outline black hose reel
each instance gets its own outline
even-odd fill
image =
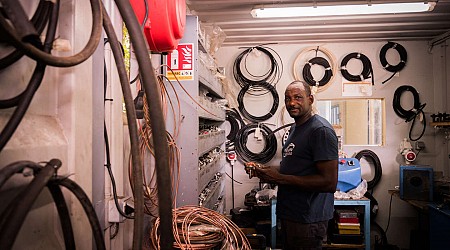
[[[372,82],[372,85],[374,85],[374,81],[373,70],[371,62],[369,58],[365,55],[361,53],[354,52],[349,54],[342,59],[341,64],[341,73],[344,78],[349,81],[354,82],[363,81],[369,78],[371,78]],[[352,59],[357,59],[361,61],[363,67],[361,73],[358,75],[354,75],[349,73],[346,67],[348,62]]]
[[[304,81],[308,83],[311,86],[323,86],[330,82],[331,79],[333,75],[332,69],[330,63],[325,58],[321,57],[315,57],[311,59],[304,65],[303,69],[302,74]],[[311,69],[312,65],[318,65],[322,66],[325,70],[323,77],[318,81],[315,80],[311,72]]]
[[[397,43],[393,42],[388,42],[388,43],[384,45],[380,51],[379,58],[383,68],[388,71],[393,73],[390,77],[382,82],[382,84],[383,84],[390,80],[396,73],[401,71],[406,65],[407,57],[407,53],[405,48],[401,45]],[[397,51],[400,57],[400,61],[398,64],[394,65],[391,64],[387,61],[386,56],[387,52],[389,49],[393,49]]]

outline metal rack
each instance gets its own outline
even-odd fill
[[[192,205],[199,205],[219,211],[224,209],[224,181],[221,175],[223,166],[225,162],[224,154],[219,154],[217,158],[206,164],[199,165],[199,159],[205,154],[218,148],[224,149],[224,145],[226,138],[225,131],[221,130],[204,133],[199,133],[200,128],[206,124],[219,127],[225,120],[225,111],[215,100],[223,99],[224,94],[221,83],[210,69],[203,64],[199,57],[200,51],[206,52],[203,40],[199,36],[199,22],[197,16],[186,16],[185,34],[177,47],[187,46],[190,51],[189,59],[192,67],[182,67],[173,71],[175,75],[184,76],[179,78],[181,85],[173,84],[175,90],[171,95],[175,97],[175,92],[180,100],[180,114],[175,114],[175,117],[181,117],[181,124],[178,138],[176,142],[180,150],[180,177],[177,198],[177,206]],[[172,61],[178,60],[177,64],[182,64],[181,50],[176,52],[176,59],[172,54],[167,57],[167,63],[170,67]],[[174,126],[173,121],[167,121],[169,129]],[[166,72],[166,76],[170,79],[172,72]],[[207,99],[203,93],[208,93]],[[189,68],[191,70],[183,70]]]

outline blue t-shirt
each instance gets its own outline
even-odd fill
[[[315,162],[327,160],[338,160],[338,141],[335,132],[329,122],[318,115],[314,115],[302,125],[298,126],[294,125],[287,140],[286,141],[282,150],[282,160],[280,164],[280,173],[299,176],[304,176],[317,174],[317,169],[315,166]],[[303,223],[311,223],[328,220],[332,218],[334,209],[334,197],[333,193],[325,193],[305,191],[298,187],[289,185],[279,185],[277,197],[277,217]]]

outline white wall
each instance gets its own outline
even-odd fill
[[[294,80],[292,65],[299,52],[306,47],[321,45],[333,53],[339,66],[343,56],[353,52],[359,52],[365,54],[372,61],[375,78],[372,98],[385,98],[386,112],[385,122],[386,126],[385,146],[344,146],[344,151],[350,156],[364,149],[369,149],[376,153],[381,161],[383,173],[381,180],[374,190],[374,196],[379,204],[379,211],[376,220],[381,227],[385,228],[388,220],[390,196],[387,191],[399,185],[399,166],[405,164],[397,151],[402,138],[407,138],[411,123],[406,123],[394,113],[392,106],[393,94],[400,85],[412,85],[419,93],[421,102],[426,104],[425,111],[428,123],[430,119],[429,115],[436,112],[434,108],[433,77],[433,56],[428,51],[428,44],[424,41],[396,41],[404,46],[408,53],[407,66],[398,75],[384,85],[380,83],[392,74],[384,70],[379,61],[379,51],[385,42],[343,43],[317,44],[283,45],[268,45],[282,57],[284,70],[281,80],[276,86],[280,97],[280,106],[278,112],[266,122],[278,125],[270,127],[274,129],[281,125],[279,117],[281,105],[283,107],[284,90],[288,83]],[[409,230],[416,228],[417,214],[413,207],[398,198],[394,197],[392,202],[391,217],[388,233],[388,241],[403,248],[409,248]],[[435,130],[428,125],[425,134],[420,140],[426,143],[426,148],[420,154],[415,164],[431,165],[437,171],[443,171],[448,173],[448,162],[436,165]],[[245,194],[258,184],[258,178],[249,179],[243,168],[242,163],[238,161],[234,170],[235,179],[243,184],[235,184],[235,207],[242,207]],[[235,81],[232,74],[232,69],[235,59],[244,49],[233,47],[222,47],[215,55],[219,66],[226,67],[226,74],[232,84],[236,97],[240,88]],[[341,90],[342,77],[339,71],[332,84],[325,90],[317,94],[317,99],[342,99]],[[405,94],[402,98],[402,108],[412,107],[412,96]],[[227,212],[231,207],[231,181],[227,178]],[[369,169],[362,167],[363,178],[371,181],[374,173]],[[276,157],[268,164],[280,164],[280,144]],[[250,113],[259,111],[248,102],[247,106]],[[263,114],[267,112],[264,106],[259,112]],[[416,122],[419,133],[421,125]],[[230,174],[230,165],[225,167]],[[395,65],[395,61],[389,61]]]

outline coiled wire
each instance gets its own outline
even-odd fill
[[[363,54],[361,53],[354,52],[349,54],[342,59],[341,64],[341,73],[344,78],[349,81],[355,82],[359,81],[363,81],[366,79],[371,78],[372,82],[372,85],[374,85],[374,81],[373,70],[371,62],[369,58]],[[361,73],[358,75],[353,75],[348,72],[346,67],[347,63],[352,59],[357,59],[361,61],[363,67]]]
[[[230,131],[227,136],[226,135],[227,140],[234,142],[237,134],[238,132],[245,124],[241,117],[236,109],[232,108],[234,109],[230,109],[226,110],[226,122],[227,120],[230,124]]]
[[[322,58],[326,59],[328,63],[329,61],[330,72],[325,72],[325,74],[330,75],[330,79],[329,80],[325,82],[326,79],[323,79],[324,82],[322,86],[318,86],[317,92],[320,92],[324,90],[329,86],[331,85],[327,83],[332,83],[336,74],[337,66],[335,57],[332,52],[323,47],[317,46],[312,46],[304,49],[298,54],[293,64],[293,69],[294,79],[300,81],[302,80],[299,73],[299,70],[297,69],[298,65],[301,65],[305,63],[299,63],[300,60],[305,57],[305,54],[311,52],[315,52],[315,57],[318,57],[318,52],[321,52],[325,57]],[[316,87],[316,82],[314,80],[314,84],[309,84]],[[303,74],[302,76],[304,81],[308,81],[304,78]],[[303,71],[305,70],[303,67]]]
[[[311,86],[323,86],[328,83],[329,83],[333,75],[332,69],[328,60],[322,57],[315,57],[311,59],[310,59],[307,64],[304,65],[302,73],[303,79]],[[322,66],[325,70],[323,77],[318,81],[315,80],[311,73],[311,69],[312,65],[318,65]]]
[[[379,182],[381,178],[382,174],[382,168],[380,160],[377,155],[373,151],[367,149],[363,150],[362,150],[355,155],[356,159],[360,160],[364,157],[366,160],[370,159],[370,162],[373,164],[375,172],[373,179],[367,182],[368,186],[368,189],[373,189]]]
[[[411,86],[407,85],[402,86],[398,87],[394,93],[393,100],[393,108],[395,113],[401,118],[405,119],[405,122],[409,122],[412,121],[411,127],[409,133],[409,139],[412,141],[416,141],[420,139],[423,135],[425,131],[426,127],[426,120],[425,115],[423,110],[427,103],[422,104],[419,98],[419,94],[415,88]],[[414,104],[413,108],[409,110],[405,110],[401,105],[400,101],[402,94],[407,91],[412,93],[414,100]],[[420,115],[423,117],[423,128],[421,134],[416,138],[412,138],[412,131],[415,124],[416,117]]]
[[[240,130],[236,136],[235,149],[238,155],[242,159],[246,162],[254,161],[261,163],[267,163],[273,158],[276,153],[277,149],[277,141],[275,136],[272,132],[270,128],[265,125],[261,123],[253,123],[245,126]],[[247,146],[248,136],[256,131],[257,128],[259,128],[263,137],[265,144],[263,150],[260,152],[252,152]]]
[[[274,86],[266,82],[262,83],[250,84],[243,86],[239,93],[237,98],[238,102],[238,108],[242,115],[249,120],[253,122],[259,122],[264,121],[270,118],[275,114],[279,104],[279,96]],[[260,116],[255,116],[249,113],[246,109],[244,103],[244,95],[247,93],[252,93],[252,91],[261,91],[261,89],[264,89],[272,95],[273,99],[273,103],[271,108],[269,112],[264,115]]]
[[[280,79],[283,71],[283,66],[281,58],[277,52],[272,49],[268,47],[262,46],[257,46],[248,48],[239,54],[234,62],[233,67],[233,75],[237,83],[242,87],[249,85],[258,84],[264,84],[268,82],[274,85],[276,85]],[[255,50],[260,51],[268,57],[270,61],[270,69],[266,72],[260,75],[256,75],[249,72],[247,66],[247,61],[248,55]],[[251,76],[249,78],[244,74]],[[241,69],[245,69],[245,73]]]
[[[396,73],[400,71],[405,67],[407,59],[407,53],[405,48],[401,45],[397,43],[393,42],[387,42],[382,48],[379,55],[380,61],[384,69],[388,71],[393,73],[390,77],[382,82],[382,84],[383,84],[390,80]],[[396,65],[392,65],[388,63],[386,58],[386,54],[389,49],[395,49],[398,53],[400,57],[400,62]]]

